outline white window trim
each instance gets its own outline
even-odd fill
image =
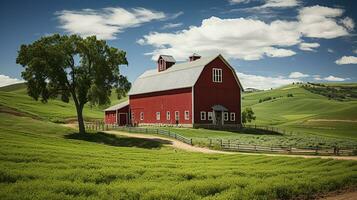
[[[175,120],[179,120],[180,119],[179,112],[180,111],[175,111]]]
[[[222,77],[222,69],[218,68],[213,68],[212,71],[212,81],[216,83],[222,83],[223,78]]]
[[[206,112],[205,111],[201,111],[200,114],[200,119],[202,120],[206,120]]]
[[[213,119],[213,112],[208,112],[208,120],[212,121]]]
[[[229,121],[229,113],[227,112],[223,112],[224,117],[224,121]]]
[[[190,119],[189,112],[187,109],[184,113],[184,118],[185,120],[189,120]]]
[[[160,120],[161,118],[161,113],[160,112],[156,112],[156,120]]]
[[[236,121],[236,117],[235,112],[231,112],[230,115],[230,121]]]
[[[166,114],[166,119],[169,120],[170,120],[170,111],[167,111]]]
[[[144,120],[144,112],[140,112],[140,119],[141,121]]]

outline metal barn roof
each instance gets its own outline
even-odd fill
[[[103,111],[115,111],[119,109],[124,108],[124,107],[129,105],[129,100],[125,101],[121,103],[117,104],[106,109]]]
[[[161,55],[161,57],[162,57],[164,61],[169,62],[174,62],[175,64],[176,61],[173,56],[167,55]]]
[[[132,95],[148,93],[176,89],[185,88],[194,86],[205,66],[215,59],[222,55],[214,55],[216,56],[205,57],[198,59],[194,61],[175,64],[166,70],[160,72],[156,69],[149,70],[145,72],[140,76],[136,80],[133,84],[131,90],[129,91],[129,95]],[[238,79],[237,80],[239,85],[242,89],[242,87]]]

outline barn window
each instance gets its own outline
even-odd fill
[[[156,112],[156,120],[160,120],[160,112]]]
[[[212,120],[213,118],[213,112],[208,112],[208,120]]]
[[[175,111],[175,120],[179,120],[179,111]]]
[[[201,120],[206,120],[206,112],[202,111],[201,110],[200,115]]]
[[[212,79],[213,77],[213,82],[216,82],[221,83],[222,81],[222,69],[214,68],[213,67]]]
[[[236,117],[234,112],[231,112],[230,115],[230,119],[231,121],[235,121],[235,117]]]
[[[184,119],[187,120],[191,119],[190,118],[189,115],[189,111],[185,111],[184,115]]]
[[[144,112],[140,112],[140,120],[144,120]]]
[[[170,120],[170,111],[167,111],[166,114],[166,119],[169,120]]]
[[[228,121],[229,119],[229,113],[228,112],[224,112],[224,121]]]

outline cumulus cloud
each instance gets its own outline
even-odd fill
[[[250,2],[250,0],[229,0],[230,5],[231,4],[235,4],[246,3]]]
[[[350,31],[352,31],[353,30],[355,25],[353,20],[349,17],[347,17],[343,19],[342,18],[341,23]]]
[[[147,9],[145,8],[135,8],[128,10],[123,8],[117,7],[111,7],[98,10],[88,9],[78,10],[80,11],[72,10],[64,10],[56,13],[58,19],[60,23],[60,28],[71,34],[76,34],[80,35],[84,37],[95,35],[100,39],[108,39],[106,40],[116,39],[116,35],[121,32],[128,28],[140,26],[141,24],[155,20],[163,19],[166,17],[165,13]]]
[[[275,21],[269,24],[259,20],[241,18],[233,19],[223,19],[216,17],[211,17],[203,20],[201,26],[192,26],[187,29],[173,33],[163,33],[153,32],[145,36],[137,42],[141,44],[151,45],[156,48],[152,53],[154,59],[159,54],[170,54],[175,56],[179,60],[184,60],[193,52],[198,52],[204,56],[220,53],[230,58],[237,58],[247,60],[259,60],[265,56],[276,57],[290,56],[296,53],[292,51],[284,48],[285,47],[294,45],[300,43],[300,34],[296,31],[292,31],[296,26],[296,22],[279,21]]]
[[[300,44],[301,49],[310,51],[318,47],[319,43],[302,43],[302,37],[325,38],[334,38],[349,35],[349,32],[344,25],[337,23],[344,10],[340,9],[318,6],[300,8],[297,20],[288,21],[284,20],[276,20],[268,23],[261,20],[248,18],[240,18],[224,19],[213,16],[207,19],[202,20],[201,24],[197,26],[193,26],[173,33],[163,32],[152,32],[140,38],[137,42],[142,45],[150,45],[155,48],[152,52],[148,53],[154,60],[160,54],[168,54],[172,55],[179,60],[186,60],[188,55],[197,52],[205,56],[220,53],[229,58],[248,60],[258,60],[267,57],[285,57],[297,54],[288,48]]]
[[[331,75],[329,76],[324,78],[323,80],[330,81],[337,81],[338,82],[348,80],[345,78],[336,77]]]
[[[332,8],[320,6],[316,6],[300,8],[298,17],[299,21],[299,30],[307,37],[318,38],[322,38],[329,39],[348,35],[349,33],[345,26],[338,24],[336,18],[341,16],[343,14],[344,10],[337,8]]]
[[[330,48],[329,48],[326,50],[330,53],[334,53],[334,50]]]
[[[319,81],[326,81],[339,82],[347,80],[349,80],[349,78],[344,78],[338,77],[331,75],[330,75],[326,77],[322,77],[319,75],[313,75],[313,79]]]
[[[318,43],[300,43],[299,45],[299,49],[306,51],[315,51],[315,48],[319,47],[321,45]]]
[[[184,24],[182,23],[168,23],[164,25],[161,29],[168,29],[180,27]]]
[[[280,8],[295,7],[299,5],[300,5],[300,1],[296,0],[265,0],[265,4],[263,4],[263,5],[259,7],[262,8]]]
[[[0,74],[0,87],[2,87],[8,85],[19,83],[24,82],[23,80],[15,79],[17,78],[12,78],[8,76]]]
[[[292,78],[287,78],[283,76],[272,77],[268,76],[264,76],[248,74],[237,72],[237,75],[242,83],[243,87],[246,88],[253,88],[265,90],[266,89],[275,88],[279,87],[296,82],[301,82],[301,80]]]
[[[300,78],[305,78],[310,76],[308,74],[304,74],[300,72],[292,72],[291,74],[290,72],[289,78],[297,79]]]
[[[357,57],[355,56],[344,56],[339,59],[334,62],[339,65],[350,64],[357,64]]]

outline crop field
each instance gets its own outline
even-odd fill
[[[313,159],[240,155],[217,155],[183,152],[163,146],[161,142],[148,141],[139,139],[111,136],[99,133],[94,133],[84,136],[80,136],[69,129],[53,123],[1,113],[0,118],[0,199],[173,199],[284,199],[299,198],[308,199],[325,192],[357,185],[357,161],[342,161],[326,159]]]

